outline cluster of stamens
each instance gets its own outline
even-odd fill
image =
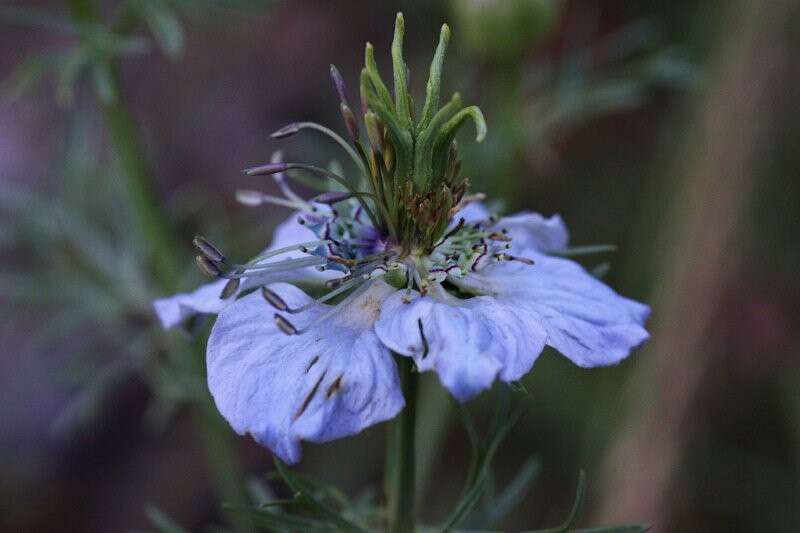
[[[269,204],[292,208],[299,212],[298,222],[314,233],[318,239],[263,253],[245,264],[231,264],[218,249],[202,237],[195,238],[198,265],[209,275],[229,279],[220,296],[225,300],[239,294],[242,279],[255,275],[277,273],[312,267],[322,271],[331,270],[342,274],[326,281],[329,293],[306,305],[292,309],[279,295],[265,286],[260,291],[267,302],[276,309],[275,322],[286,334],[299,334],[337,311],[334,306],[300,329],[284,316],[296,314],[341,296],[340,305],[356,297],[370,280],[381,277],[399,289],[405,288],[407,301],[415,288],[424,296],[431,285],[478,270],[490,262],[511,260],[531,264],[532,260],[509,255],[510,237],[491,219],[468,224],[462,219],[452,226],[453,217],[468,203],[483,199],[483,195],[466,195],[467,179],[462,176],[455,135],[467,119],[473,119],[481,142],[487,130],[480,110],[475,106],[463,107],[458,93],[444,106],[439,106],[442,65],[450,34],[445,24],[431,65],[422,115],[416,120],[414,105],[408,89],[408,73],[402,54],[404,27],[403,15],[398,13],[392,47],[394,99],[378,74],[372,46],[368,43],[361,78],[361,112],[368,143],[362,142],[358,122],[347,100],[344,82],[334,65],[330,72],[350,140],[321,125],[311,122],[293,123],[275,132],[272,137],[280,139],[311,129],[329,137],[344,149],[358,170],[359,179],[349,179],[333,170],[302,163],[284,163],[278,153],[270,163],[244,170],[247,176],[272,176],[283,196],[274,196],[251,190],[237,192],[238,201],[250,206]],[[306,201],[287,184],[288,171],[303,171],[338,187]],[[302,252],[302,258],[279,259],[289,252]]]

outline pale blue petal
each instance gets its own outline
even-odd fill
[[[242,278],[239,289],[226,300],[219,297],[228,280],[219,280],[203,285],[190,293],[180,293],[169,297],[158,299],[153,302],[154,309],[164,329],[172,329],[196,314],[216,314],[235,301],[237,296],[251,289],[265,284],[283,281],[293,283],[320,283],[327,279],[341,275],[333,271],[318,272],[313,266],[277,273],[257,273]],[[315,234],[305,226],[298,223],[298,212],[277,226],[271,244],[262,253],[316,239]],[[294,251],[266,260],[262,264],[305,256],[301,251]]]
[[[532,248],[544,252],[561,250],[567,247],[569,240],[569,234],[565,224],[559,215],[554,215],[548,218],[534,212],[525,212],[499,219],[492,228],[506,230],[512,239],[512,253],[523,253],[524,250]]]
[[[488,297],[478,297],[467,300],[459,300],[434,287],[432,292],[423,297],[414,292],[409,303],[403,292],[398,292],[387,299],[383,306],[380,319],[375,323],[375,330],[383,343],[399,354],[412,357],[420,371],[435,371],[443,385],[459,400],[465,401],[491,386],[496,377],[506,381],[516,380],[529,371],[544,345],[546,335],[541,326]]]
[[[155,312],[163,328],[170,329],[177,326],[195,314],[216,314],[229,304],[232,300],[224,300],[219,297],[228,280],[217,280],[210,283],[204,284],[194,291],[189,293],[181,293],[168,297],[154,300],[153,305]]]
[[[480,271],[452,281],[465,290],[494,297],[497,301],[511,306],[518,314],[532,317],[542,325],[547,333],[547,343],[580,366],[589,367],[615,364],[628,355],[632,349],[650,337],[643,326],[649,314],[647,306],[621,296],[585,271],[581,266],[570,260],[545,255],[529,250],[526,254],[536,262],[531,266],[516,262],[500,262],[491,264]]]
[[[278,329],[273,320],[275,311],[258,292],[244,297],[220,313],[209,339],[207,355],[209,388],[219,410],[238,434],[250,434],[287,463],[296,463],[301,457],[300,440],[323,442],[358,433],[369,426],[394,417],[404,405],[395,363],[390,352],[377,338],[372,327],[383,299],[395,290],[381,281],[374,281],[366,292],[341,305],[337,312],[300,335],[287,335]],[[307,304],[311,299],[297,288],[287,284],[277,284],[269,286],[292,307]],[[327,311],[329,306],[321,305],[301,314],[287,316],[300,328]]]
[[[467,224],[471,224],[487,220],[491,214],[484,204],[476,201],[468,204],[454,215],[451,224],[453,226],[458,223],[459,219],[464,218]]]

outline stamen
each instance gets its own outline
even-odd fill
[[[487,236],[490,240],[506,242],[511,242],[512,238],[507,235],[506,234],[506,230],[502,230],[502,232],[501,233],[495,232]]]
[[[266,264],[249,267],[242,267],[231,274],[225,274],[222,276],[231,279],[245,277],[255,272],[265,272],[274,273],[287,271],[307,267],[312,267],[324,264],[328,261],[324,258],[315,256],[285,260]]]
[[[345,283],[342,284],[334,290],[311,302],[297,308],[289,308],[285,303],[281,301],[285,307],[284,309],[279,309],[279,310],[293,314],[301,313],[315,306],[326,302],[354,287],[362,282],[362,280],[358,278],[354,278]]]
[[[462,217],[459,221],[457,225],[442,238],[437,244],[432,247],[435,248],[444,243],[449,238],[459,232],[463,228],[466,220]]]
[[[294,329],[295,333],[292,334],[302,335],[309,330],[332,316],[339,311],[341,306],[345,305],[364,292],[364,290],[370,286],[364,279],[359,277],[355,279],[358,283],[354,284],[356,288],[351,294],[346,297],[343,301],[336,305],[330,306],[330,309],[323,313],[301,329]],[[287,320],[287,324],[291,325]]]
[[[285,301],[276,293],[264,285],[262,288],[262,296],[271,306],[280,311],[287,312],[289,308]]]
[[[354,195],[351,193],[334,191],[332,192],[323,193],[313,198],[313,202],[320,203],[330,205],[352,198]]]
[[[224,255],[204,237],[200,236],[195,236],[193,240],[194,246],[200,250],[203,255],[211,261],[217,263],[222,263],[226,260]]]
[[[238,290],[240,286],[240,279],[236,278],[228,281],[221,292],[220,299],[224,300],[228,299],[234,295]]]
[[[222,275],[222,270],[214,263],[204,255],[198,255],[195,259],[197,264],[203,272],[207,275],[211,277],[218,277]]]
[[[264,165],[248,168],[243,170],[242,173],[248,176],[252,176],[271,175],[284,172],[289,168],[289,164],[278,162],[268,163]]]
[[[283,139],[291,136],[295,134],[300,131],[300,127],[299,123],[292,123],[287,125],[272,133],[270,136],[275,139]]]
[[[278,327],[284,334],[289,335],[295,335],[299,334],[299,331],[294,325],[281,315],[275,312],[274,319]]]
[[[325,239],[310,241],[284,247],[261,254],[242,266],[248,267],[251,266],[256,266],[262,261],[286,253],[297,250],[303,251],[305,254],[308,249],[327,244],[329,241]],[[277,263],[271,263],[272,266]]]
[[[532,259],[524,257],[514,256],[513,256],[506,254],[508,260],[520,262],[529,265],[534,265],[535,261]]]
[[[252,207],[256,207],[266,203],[296,209],[305,209],[307,204],[270,195],[265,194],[258,191],[248,190],[236,190],[236,198],[239,203]]]

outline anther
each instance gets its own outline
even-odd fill
[[[515,261],[523,263],[527,265],[534,265],[535,261],[529,258],[509,255],[505,254],[507,259],[513,261]]]
[[[274,162],[263,165],[246,169],[242,171],[245,175],[249,176],[270,175],[285,172],[289,167],[288,163]]]
[[[330,67],[330,73],[331,79],[333,83],[334,88],[337,93],[339,97],[341,102],[346,102],[345,86],[343,78],[341,74],[336,66],[332,64]]]
[[[503,231],[499,233],[497,232],[492,233],[487,237],[491,240],[498,241],[509,242],[513,239],[506,234],[506,230],[501,230]]]
[[[265,286],[261,290],[263,297],[271,306],[280,311],[286,312],[289,308],[285,301],[276,293]]]
[[[274,316],[274,319],[278,327],[284,334],[289,335],[294,335],[298,334],[297,328],[290,322],[280,314],[276,313]]]
[[[214,263],[225,262],[225,258],[223,254],[205,238],[201,236],[195,236],[193,243],[196,248],[207,258]]]
[[[297,123],[293,123],[283,127],[271,134],[271,137],[277,139],[281,139],[289,137],[299,132],[300,130],[300,125]]]
[[[195,259],[197,264],[203,272],[207,275],[211,277],[219,277],[222,273],[221,268],[213,262],[204,255],[198,255]]]
[[[320,194],[312,199],[314,202],[331,205],[348,199],[354,196],[352,193],[333,191]]]
[[[465,220],[462,216],[459,220],[458,224],[441,239],[434,247],[435,248],[444,243],[449,238],[455,234],[463,228],[465,224]]]
[[[233,296],[237,292],[239,288],[241,283],[240,278],[235,278],[229,280],[224,287],[219,298],[224,300],[228,299]]]
[[[351,140],[355,142],[359,139],[360,135],[358,125],[354,115],[352,111],[349,107],[345,102],[341,102],[340,106],[340,110]]]

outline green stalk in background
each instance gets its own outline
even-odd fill
[[[138,225],[137,230],[148,247],[158,285],[167,292],[176,292],[180,264],[172,252],[179,249],[165,214],[159,207],[153,191],[154,183],[135,122],[122,95],[117,66],[112,60],[103,58],[97,67],[103,75],[110,98],[99,98],[99,103],[124,182],[123,184]],[[209,396],[194,410],[193,419],[204,444],[210,471],[222,500],[229,504],[245,504],[247,500],[241,467],[236,457],[233,435],[217,412]],[[99,21],[93,0],[70,0],[71,16],[79,23],[93,25]],[[205,375],[202,353],[185,343],[172,341],[170,349],[176,351],[198,375]],[[229,521],[237,533],[252,530],[248,518],[239,514],[227,514]]]

